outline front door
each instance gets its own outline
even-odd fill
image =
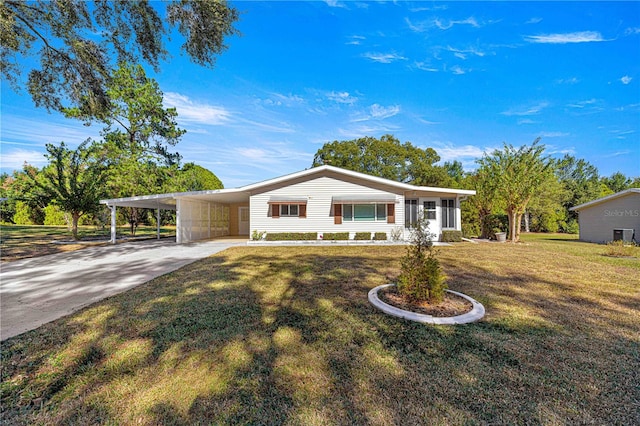
[[[238,220],[239,225],[238,234],[241,235],[249,235],[249,207],[239,207],[238,213],[239,221]]]

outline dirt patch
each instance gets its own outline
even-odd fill
[[[443,301],[438,304],[431,304],[424,302],[409,301],[399,294],[395,285],[378,290],[378,297],[384,302],[392,306],[408,311],[416,313],[430,315],[434,317],[451,317],[461,315],[471,311],[474,307],[469,301],[459,296],[447,292]]]

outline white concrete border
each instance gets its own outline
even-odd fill
[[[370,303],[387,314],[409,320],[422,323],[429,324],[450,325],[471,323],[479,320],[485,316],[485,310],[483,305],[467,295],[451,290],[445,290],[448,292],[461,297],[472,303],[473,307],[470,312],[460,315],[452,317],[434,317],[430,315],[422,314],[404,310],[390,305],[380,300],[377,294],[379,290],[396,284],[387,284],[376,287],[369,291],[368,296]]]

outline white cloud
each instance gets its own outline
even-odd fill
[[[527,118],[525,119],[519,119],[517,122],[518,125],[525,124],[536,124],[540,122],[538,122]]]
[[[59,123],[52,121],[46,122],[50,118],[44,119],[31,119],[20,116],[8,115],[4,115],[2,121],[2,138],[16,142],[26,142],[34,145],[43,147],[47,143],[52,143],[56,144],[63,141],[73,148],[88,138],[99,139],[100,125],[89,126],[85,126],[79,121],[69,120]]]
[[[548,132],[542,132],[538,135],[541,137],[552,138],[559,137],[563,137],[570,136],[570,133],[562,132],[552,132],[546,131]]]
[[[400,106],[396,105],[391,106],[387,107],[380,106],[379,104],[373,104],[370,108],[371,117],[375,119],[385,119],[397,115],[400,111]]]
[[[25,162],[31,165],[40,167],[46,165],[47,161],[42,151],[18,149],[10,150],[7,153],[7,150],[3,148],[2,157],[0,161],[0,167],[4,170],[21,170]]]
[[[447,50],[454,53],[454,56],[458,57],[461,59],[466,59],[468,54],[471,54],[476,56],[483,57],[487,54],[486,53],[474,47],[472,47],[465,49],[459,49],[449,46],[445,49]]]
[[[209,105],[209,104],[197,102],[192,100],[188,97],[174,92],[168,92],[164,94],[164,106],[177,108],[178,116],[178,120],[184,122],[191,122],[210,125],[219,125],[227,123],[230,119],[231,113],[223,107]]]
[[[543,18],[535,17],[534,17],[530,19],[524,24],[536,24],[542,22]]]
[[[575,77],[570,77],[572,78],[563,79],[559,79],[554,82],[557,84],[569,84],[571,85],[576,84],[580,81]]]
[[[335,0],[324,0],[325,2],[329,7],[346,8],[347,6],[343,3],[339,1]]]
[[[526,40],[532,43],[559,44],[593,42],[600,42],[605,41],[600,33],[595,31],[582,31],[584,32],[562,33],[548,34],[532,36],[525,36]]]
[[[577,102],[570,104],[566,105],[569,107],[575,108],[579,108],[581,109],[586,107],[587,106],[593,105],[597,103],[597,100],[594,98],[586,100]]]
[[[603,155],[604,158],[609,158],[616,157],[620,156],[627,155],[631,154],[632,151],[628,150],[622,150],[620,151],[616,151],[606,155]]]
[[[400,60],[405,60],[408,59],[402,56],[396,53],[390,53],[370,52],[366,52],[362,56],[373,61],[386,64],[394,62]]]
[[[627,28],[625,31],[625,35],[629,36],[630,35],[640,34],[640,27],[634,27],[630,28]]]
[[[328,93],[327,92],[326,97],[330,100],[337,103],[346,104],[352,105],[358,101],[358,98],[353,96],[348,92],[344,91],[345,92],[338,92],[332,91]]]
[[[536,115],[540,113],[544,109],[550,105],[546,102],[542,102],[535,105],[518,109],[513,109],[502,112],[500,114],[508,116],[521,116]]]
[[[494,148],[485,147],[483,148],[477,146],[471,145],[455,146],[449,143],[437,143],[436,141],[434,148],[440,157],[441,158],[440,162],[443,163],[447,161],[451,162],[456,160],[462,163],[466,170],[472,169],[476,160],[482,157],[486,153],[493,152]]]
[[[626,85],[630,83],[632,79],[632,77],[625,75],[619,80],[625,85]]]
[[[453,74],[458,75],[462,75],[469,71],[470,70],[466,70],[457,65],[454,66],[450,68],[450,69]]]
[[[433,72],[437,72],[440,70],[437,68],[433,67],[430,63],[426,62],[414,62],[414,66],[419,69],[425,71]]]
[[[476,28],[480,27],[477,21],[474,17],[470,17],[463,20],[449,20],[447,21],[436,18],[433,22],[434,26],[442,30],[446,30],[451,28],[456,25],[469,25]]]
[[[348,38],[351,39],[347,42],[345,43],[348,45],[361,45],[362,43],[362,41],[366,40],[366,37],[362,36],[355,35]]]

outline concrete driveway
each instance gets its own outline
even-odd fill
[[[246,245],[246,240],[219,240],[177,245],[174,239],[151,240],[88,248],[82,250],[39,257],[0,264],[0,341],[17,335],[69,314],[83,307],[107,297],[127,290],[193,262],[233,246]]]

